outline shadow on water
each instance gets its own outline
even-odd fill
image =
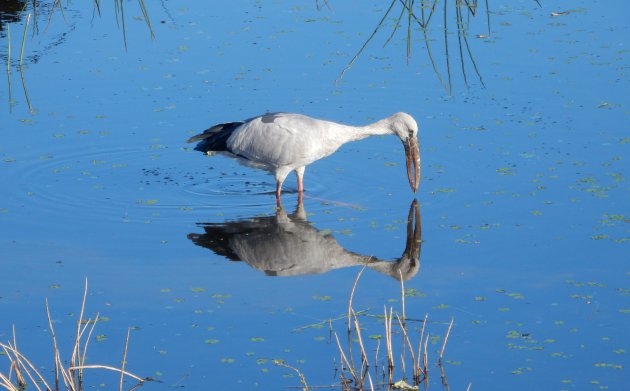
[[[369,255],[358,254],[342,247],[331,234],[318,229],[308,222],[303,203],[299,202],[294,213],[287,216],[282,205],[278,206],[275,216],[249,218],[219,223],[199,223],[204,230],[204,234],[192,233],[187,236],[195,244],[206,248],[233,261],[243,261],[253,268],[271,276],[293,276],[325,273],[334,269],[364,265],[371,269],[396,279],[409,280],[419,272],[419,260],[421,249],[421,223],[419,203],[414,199],[411,203],[408,216],[406,241],[405,248],[401,257],[392,261],[382,260]]]
[[[25,1],[13,0],[3,0],[0,4],[0,37],[6,36],[5,29],[6,31],[5,25],[11,23],[15,23],[21,20],[21,12],[25,5]]]

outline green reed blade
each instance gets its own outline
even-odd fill
[[[488,36],[492,36],[491,32],[490,15],[489,0],[486,0],[486,10],[487,20],[488,32]]]
[[[447,7],[448,1],[446,0],[444,2],[444,34],[445,52],[446,62],[448,81],[448,92],[450,96],[452,89],[452,83],[450,63],[449,48],[448,42],[447,11]]]
[[[8,41],[7,46],[7,72],[10,72],[11,51],[11,40],[10,27],[10,23],[7,23],[7,37]]]
[[[31,104],[28,93],[24,76],[24,72],[22,67],[20,64],[19,69],[19,71],[21,78],[23,88],[29,111],[32,115],[34,112],[34,110]]]
[[[355,55],[349,63],[341,72],[337,78],[336,82],[342,79],[346,72],[353,66],[357,59],[362,53],[368,45],[369,43],[374,37],[378,31],[382,27],[384,22],[391,11],[393,7],[397,0],[392,0],[391,4],[370,36],[364,43],[360,49]]]
[[[120,0],[120,3],[119,8],[120,6],[121,21],[123,33],[124,46],[126,51],[127,51],[127,46],[126,27],[124,13],[124,0]]]
[[[144,19],[150,31],[150,35],[152,40],[155,39],[154,31],[153,31],[152,27],[148,13],[144,0],[138,0],[139,5],[141,9]]]
[[[407,52],[406,56],[407,64],[408,64],[411,56],[412,34],[412,30],[411,26],[412,20],[412,11],[414,3],[414,0],[410,0],[410,3],[408,7],[408,18],[407,37]]]
[[[394,27],[390,35],[382,47],[386,47],[389,43],[395,34],[399,27],[403,16],[405,11],[405,7],[402,7],[401,11],[395,22]]]
[[[25,45],[26,37],[29,24],[31,18],[31,14],[29,12],[27,19],[24,30],[22,41],[20,54],[19,65],[21,68],[23,61],[23,56]]]
[[[94,4],[96,8],[97,12],[100,18],[101,14],[100,0],[94,0]]]
[[[464,33],[464,29],[461,11],[461,7],[458,3],[456,6],[456,19],[458,30],[458,43],[460,59],[461,67],[462,72],[465,85],[469,87],[466,73],[465,64],[462,45],[462,36]]]

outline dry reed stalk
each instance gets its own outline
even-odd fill
[[[16,382],[17,382],[19,388],[25,388],[26,382],[22,373],[23,364],[20,361],[19,357],[16,355],[14,363],[11,365],[15,367]],[[15,325],[12,326],[13,340],[13,347],[16,352],[17,350],[17,342],[16,338]],[[28,374],[27,370],[24,371]]]
[[[424,337],[425,328],[428,320],[428,314],[425,314],[425,316],[421,330],[420,337],[418,345],[417,358],[417,362],[415,366],[417,369],[417,381],[420,381],[421,377],[420,375],[424,372],[422,369],[421,363],[420,361],[422,357],[422,344]]]
[[[402,272],[403,271],[399,270],[400,281],[401,287],[401,297],[402,317],[402,324],[403,326],[406,318],[405,313],[405,296],[404,281],[403,277]]]
[[[358,274],[353,285],[350,296],[349,300],[347,313],[348,325],[348,332],[352,331],[351,330],[351,315],[353,299],[356,288],[359,280],[363,272],[367,266],[367,262],[361,269]]]
[[[386,341],[386,345],[388,361],[388,367],[390,372],[392,372],[394,367],[394,363],[392,343],[392,314],[393,310],[390,306],[390,312],[389,316],[388,316],[386,307],[385,310],[385,325]]]
[[[381,338],[377,339],[377,344],[375,354],[374,369],[376,375],[378,371],[378,365],[379,361],[378,359],[379,355],[380,343],[380,339]]]
[[[340,352],[342,364],[341,374],[342,373],[344,372],[343,368],[344,364],[354,379],[355,383],[358,384],[359,380],[356,374],[353,366],[351,366],[341,346],[337,333],[335,333],[335,338]]]
[[[46,311],[50,330],[53,343],[54,355],[55,379],[55,390],[59,390],[59,373],[60,369],[58,364],[59,360],[58,361],[59,352],[57,346],[57,342],[55,333],[50,313],[49,306],[47,298],[45,300]]]
[[[454,319],[452,318],[446,333],[441,349],[439,357],[439,361],[441,364],[443,356],[446,344],[451,331],[453,325]]]
[[[287,364],[281,360],[274,360],[274,364],[280,366],[285,367],[294,371],[298,374],[299,379],[303,386],[303,391],[308,391],[309,387],[306,382],[305,376],[300,372],[298,368],[292,366]]]
[[[9,391],[21,391],[13,385],[10,381],[11,380],[1,373],[0,374],[0,387],[4,388]]]
[[[15,373],[16,383],[20,389],[24,383],[22,381],[23,378],[21,374],[22,370],[20,366],[19,360],[16,355],[11,354],[15,351],[13,346],[9,341],[9,345],[2,345],[3,348],[10,362],[8,378],[10,380]]]
[[[89,369],[103,369],[124,374],[124,375],[132,378],[140,382],[144,382],[146,380],[134,374],[126,371],[124,371],[119,368],[114,367],[105,365],[95,365],[85,365],[78,367],[69,367],[68,370],[72,372],[80,370]]]
[[[360,278],[363,272],[367,266],[367,261],[361,269],[358,274],[354,282],[351,292],[348,304],[347,321],[348,346],[348,355],[350,360],[349,364],[354,370],[354,356],[352,353],[352,340],[351,336],[352,330],[352,318],[351,313],[354,311],[352,306],[354,294]]]
[[[401,295],[401,302],[402,318],[397,314],[396,316],[402,331],[402,340],[403,347],[401,350],[401,363],[403,375],[404,378],[406,371],[406,360],[405,355],[406,351],[405,346],[405,338],[406,336],[408,341],[405,322],[406,317],[405,313],[405,297],[404,280],[402,275],[402,271],[399,270],[400,283]],[[412,356],[413,358],[413,350],[410,349]],[[408,231],[411,226],[412,225],[408,224]],[[407,237],[410,238],[409,231]]]
[[[369,363],[362,339],[360,327],[356,313],[355,313],[353,309],[352,314],[354,318],[355,328],[357,332],[357,336],[361,352],[361,380],[360,384],[363,388],[363,385],[365,380],[365,376],[369,369]]]
[[[423,360],[424,374],[424,378],[427,379],[428,379],[428,357],[427,348],[429,337],[430,336],[428,332],[424,344]]]
[[[37,376],[37,380],[43,383],[47,389],[51,389],[48,385],[45,380],[37,370],[33,364],[22,354],[9,344],[10,345],[6,345],[0,342],[0,348],[1,346],[14,366],[18,361],[27,374],[28,377],[33,381],[35,380],[33,376],[31,376],[31,371]],[[40,389],[35,382],[33,383],[36,384],[36,388]],[[13,354],[13,358],[11,358],[11,353]]]
[[[352,305],[353,297],[363,268],[354,283],[348,307],[348,354],[343,350],[338,335],[334,333],[340,355],[341,371],[340,377],[342,390],[366,390],[368,383],[371,390],[375,387],[371,377],[370,365],[374,368],[375,375],[379,377],[379,357],[381,338],[377,339],[373,365],[370,364],[358,316]],[[427,331],[428,314],[423,318],[417,349],[417,357],[412,344],[412,338],[407,330],[405,309],[401,314],[395,313],[396,320],[401,330],[401,338],[402,344],[400,356],[403,380],[407,369],[406,350],[409,349],[413,373],[414,386],[424,382],[428,387],[428,375],[429,361],[428,342],[431,336]],[[388,365],[382,364],[382,383],[377,384],[378,387],[394,384],[393,380],[395,365],[393,342],[393,322],[394,316],[393,307],[384,306],[383,311],[386,355]],[[449,386],[445,379],[445,372],[442,363],[445,347],[455,320],[451,319],[440,350],[437,365],[440,366],[443,385],[448,390]],[[352,327],[356,330],[356,336],[361,352],[361,368],[355,368],[352,351]],[[404,309],[404,284],[401,278],[401,302]],[[346,377],[346,373],[350,374],[352,378]]]
[[[374,386],[373,382],[369,373],[369,371],[367,372],[367,376],[370,386],[370,390],[373,391],[374,391]]]
[[[403,337],[410,352],[411,356],[412,370],[414,378],[415,376],[416,371],[415,364],[415,356],[408,333],[405,326],[402,322],[401,318],[397,316],[397,319],[401,328],[403,335]],[[405,369],[404,358],[403,356],[403,374],[405,373]],[[405,346],[403,341],[403,352],[404,350],[404,346]]]
[[[26,377],[38,391],[61,390],[59,379],[60,375],[67,391],[83,391],[82,374],[84,369],[104,369],[119,372],[121,376],[120,390],[122,390],[122,377],[127,376],[139,381],[138,385],[134,386],[131,391],[144,383],[144,379],[124,370],[128,347],[130,328],[128,332],[124,350],[122,369],[104,365],[85,365],[88,344],[98,318],[98,313],[95,321],[87,320],[83,326],[83,317],[86,302],[88,285],[86,280],[84,294],[79,318],[77,322],[77,334],[75,338],[72,355],[70,360],[71,366],[66,369],[61,359],[51,315],[48,300],[45,301],[46,307],[46,312],[53,343],[55,372],[55,388],[51,387],[35,367],[23,354],[19,352],[17,346],[15,328],[13,332],[13,341],[7,344],[0,343],[0,347],[4,350],[11,363],[11,371],[8,377],[0,373],[0,387],[10,391],[23,391],[27,386]],[[15,370],[16,376],[16,384],[11,383],[11,375]],[[83,338],[87,332],[87,339],[82,346]]]
[[[439,365],[440,371],[440,375],[443,387],[445,391],[450,391],[450,386],[447,379],[444,368],[440,360]]]
[[[128,345],[130,334],[131,329],[129,328],[128,327],[127,334],[124,349],[123,356],[121,364],[121,372],[119,386],[119,391],[122,391],[123,389],[124,371],[126,363],[126,360]]]
[[[93,321],[89,320],[88,319],[87,324],[92,323],[92,327],[91,327],[85,342],[83,349],[83,354],[81,360],[81,364],[83,365],[84,364],[86,360],[87,350],[91,336],[96,325],[100,318],[100,313],[97,313],[94,320]]]
[[[81,326],[84,314],[86,301],[87,300],[88,284],[87,277],[85,280],[83,298],[80,310],[79,317],[77,321],[77,327],[76,334],[70,361],[72,367],[79,367],[82,365],[80,356],[81,344],[81,339],[85,328]],[[82,381],[82,371],[78,370],[75,375],[76,375],[76,383],[81,389]]]

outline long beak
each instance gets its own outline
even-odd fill
[[[417,138],[413,137],[409,137],[406,141],[403,142],[405,150],[406,156],[406,161],[407,173],[410,185],[412,190],[416,193],[419,186],[420,176],[420,155],[419,144]]]

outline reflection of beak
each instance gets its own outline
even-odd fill
[[[406,161],[407,173],[410,185],[413,191],[416,192],[419,186],[420,174],[420,155],[419,144],[417,138],[413,137],[409,137],[406,141],[403,142],[405,150],[406,156]],[[413,166],[413,172],[411,171]]]
[[[418,202],[414,199],[410,207],[407,226],[407,237],[406,246],[404,254],[409,255],[413,259],[418,260],[421,246],[421,223],[420,212]]]

